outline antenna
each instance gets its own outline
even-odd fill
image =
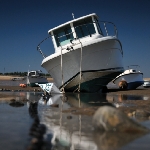
[[[29,66],[28,73],[30,70],[30,64]]]
[[[73,19],[75,19],[74,16],[73,12],[72,15]]]

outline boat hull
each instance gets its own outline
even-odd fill
[[[149,88],[150,86],[150,81],[144,81],[143,87],[145,88]]]
[[[65,52],[62,56],[62,63],[63,77],[62,79],[61,64],[61,54],[56,57],[52,57],[51,55],[43,60],[41,66],[47,70],[48,72],[52,77],[58,88],[62,88],[64,85],[65,91],[73,91],[77,89],[80,83],[80,91],[87,92],[97,92],[104,86],[105,86],[123,71],[122,54],[121,45],[119,41],[115,39],[108,39],[110,40],[100,41],[96,43],[90,44],[86,46],[83,45],[82,50],[82,65],[80,66],[81,54],[81,47],[76,48],[75,46],[73,50]],[[80,72],[80,68],[81,67],[82,76],[81,81],[79,76]],[[62,86],[62,80],[64,84]]]
[[[119,85],[119,82],[124,81],[122,80],[126,81],[128,86],[127,85],[127,89],[135,89],[140,86],[144,83],[143,78],[143,74],[141,73],[128,73],[130,74],[126,74],[119,77],[113,81],[116,85]]]
[[[33,87],[37,87],[40,86],[35,83],[43,84],[48,83],[47,79],[43,77],[27,77],[27,86]]]

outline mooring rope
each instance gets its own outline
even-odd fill
[[[80,77],[78,89],[78,92],[80,92],[81,81],[82,77],[82,44],[80,40],[79,41],[81,45],[81,49],[80,62],[80,73],[79,77]]]
[[[81,51],[80,55],[81,53],[80,58],[80,64],[79,73],[80,71],[79,76],[79,83],[78,88],[74,90],[74,92],[78,90],[78,92],[80,92],[80,88],[82,76],[82,48],[83,50],[82,46],[83,47],[81,42],[78,38],[79,42],[79,43],[74,44],[76,43],[72,43],[72,40],[71,43],[73,45],[69,46],[71,47],[63,48],[60,43],[61,49],[61,71],[62,85],[62,86],[61,90],[64,94],[65,92],[64,86],[65,88],[64,81],[63,77],[64,79],[63,74],[63,59],[62,54],[63,56],[62,51],[63,49],[70,50],[74,50],[73,47],[75,45],[79,44],[80,42],[81,45]]]
[[[62,61],[63,61],[62,58],[62,46],[61,49],[61,70],[62,82],[62,86],[61,90],[62,88],[62,93],[65,93],[64,86],[63,74],[63,70],[62,66],[63,68]]]

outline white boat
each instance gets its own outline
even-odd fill
[[[138,68],[140,67],[137,65],[132,65],[128,66],[128,69],[126,70],[121,74],[114,79],[113,82],[115,84],[119,87],[122,88],[120,87],[127,89],[135,89],[140,86],[144,83],[143,77],[143,73],[140,72]],[[124,84],[125,82],[127,86],[123,87],[124,86],[120,84],[122,83]],[[135,68],[137,69],[132,69]]]
[[[11,81],[18,81],[25,80],[25,78],[23,77],[15,77],[11,79],[13,80]]]
[[[98,17],[94,12],[93,14],[87,15],[70,21],[60,25],[48,31],[50,36],[40,43],[37,48],[40,52],[44,58],[41,64],[42,67],[46,69],[48,73],[52,76],[57,87],[61,90],[70,91],[70,92],[74,91],[87,92],[97,92],[105,86],[117,76],[124,71],[122,60],[123,58],[123,52],[121,43],[117,37],[117,31],[116,27],[113,23],[109,22],[102,22],[105,28],[106,36],[102,31],[99,23],[98,22]],[[55,52],[47,57],[40,48],[40,45],[48,38],[51,37],[54,46]],[[114,34],[113,35],[109,35],[106,25],[110,25],[111,23]]]
[[[149,88],[150,86],[150,81],[148,80],[144,80],[143,88],[144,87],[145,88]]]
[[[37,85],[37,83],[41,84],[48,83],[48,82],[47,78],[43,77],[41,73],[43,73],[39,70],[34,70],[36,71],[28,71],[27,78],[27,86],[35,87],[40,85]]]

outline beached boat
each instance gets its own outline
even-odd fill
[[[38,70],[34,71],[28,71],[27,78],[27,86],[29,86],[33,87],[40,86],[35,83],[37,83],[41,84],[48,83],[47,78],[43,77],[41,74],[42,72]]]
[[[64,91],[68,91],[73,92],[71,91],[90,92],[97,92],[104,87],[117,76],[124,71],[122,60],[123,58],[123,52],[121,43],[117,36],[117,31],[116,27],[113,23],[109,22],[99,22],[104,25],[104,29],[105,33],[103,32],[98,21],[98,17],[95,13],[87,15],[70,21],[56,27],[48,31],[50,36],[44,40],[36,47],[40,52],[44,58],[41,64],[42,67],[46,69],[48,73],[52,76],[56,85],[60,90]],[[48,38],[51,37],[55,49],[55,53],[48,56],[46,56],[39,46]],[[107,29],[107,25],[111,25],[114,33],[110,36]]]
[[[128,69],[123,72],[123,73],[116,77],[113,81],[114,84],[118,85],[119,88],[130,89],[135,89],[140,86],[144,83],[143,76],[143,72],[142,74],[139,70],[139,66],[137,65],[132,65],[128,66]],[[137,69],[132,69],[135,68]]]
[[[25,80],[25,78],[23,77],[15,77],[10,80],[14,81],[18,81]]]
[[[150,81],[148,80],[144,80],[143,88],[144,87],[145,88],[149,88],[150,86]]]

